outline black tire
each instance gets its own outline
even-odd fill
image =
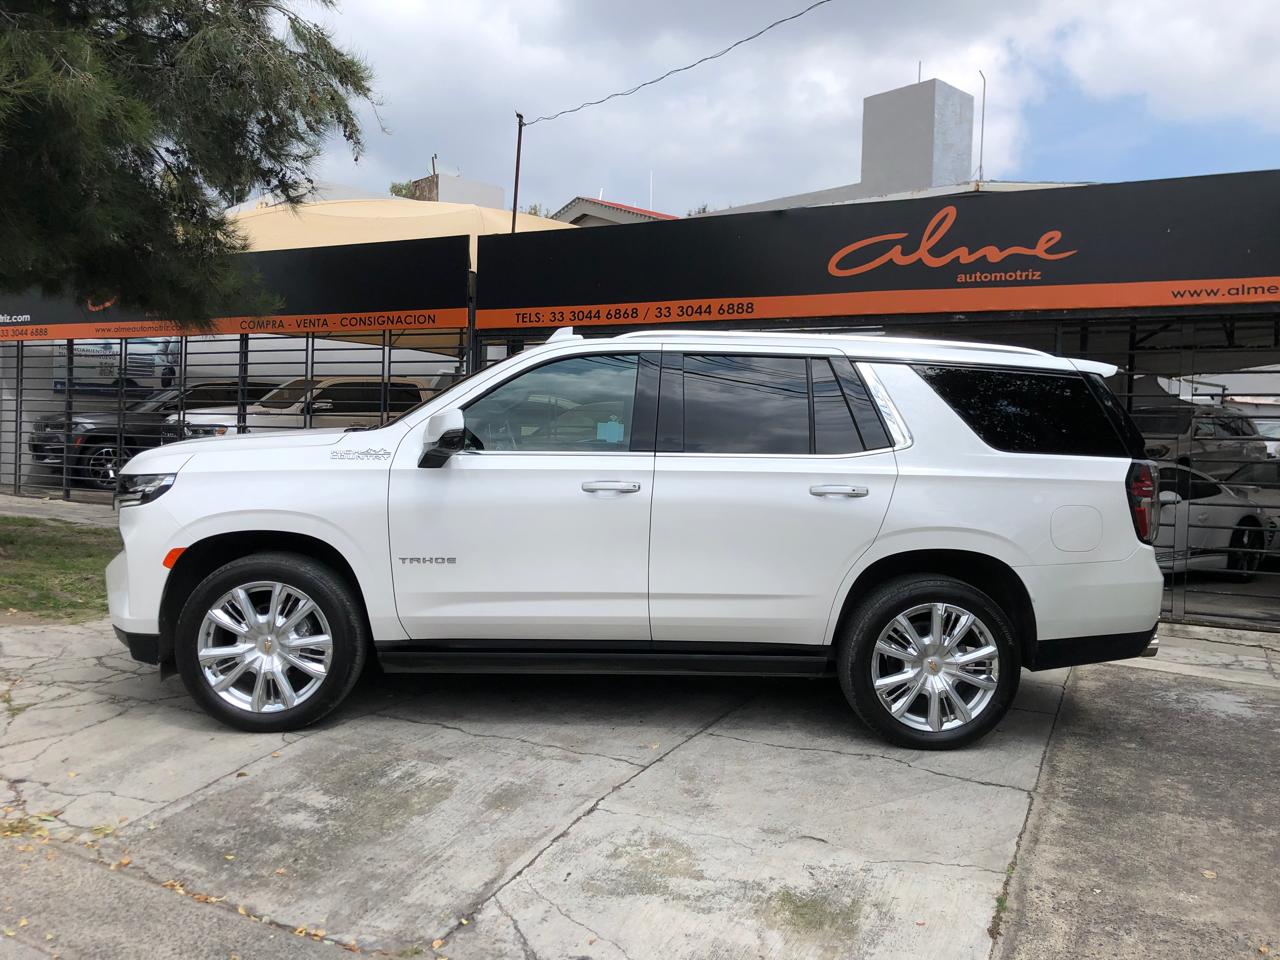
[[[1243,583],[1252,580],[1263,558],[1260,551],[1264,549],[1266,535],[1262,527],[1256,523],[1246,521],[1241,523],[1233,533],[1228,545],[1228,570],[1234,573]]]
[[[874,587],[848,618],[838,643],[837,666],[839,680],[846,698],[863,722],[895,745],[916,749],[949,749],[964,746],[984,736],[1004,717],[1014,699],[1020,679],[1019,647],[1010,618],[987,594],[954,577],[932,574],[899,576]],[[998,674],[994,691],[981,710],[969,721],[955,727],[936,731],[917,729],[894,717],[875,691],[872,674],[872,659],[879,656],[875,648],[880,635],[898,615],[922,604],[948,603],[973,613],[985,627],[997,652]],[[881,658],[882,663],[893,659]]]
[[[364,668],[371,643],[363,612],[363,602],[354,589],[329,566],[301,554],[277,552],[255,554],[228,563],[207,576],[191,593],[179,617],[175,639],[175,657],[178,669],[189,694],[212,716],[230,726],[250,732],[278,732],[296,730],[315,723],[338,706],[348,696]],[[215,692],[203,673],[198,657],[199,634],[207,613],[219,598],[238,586],[263,581],[277,582],[306,593],[327,620],[333,655],[319,688],[295,706],[268,713],[257,713],[231,705]]]
[[[79,476],[86,485],[98,490],[115,490],[116,476],[120,468],[130,457],[127,451],[122,456],[115,442],[95,439],[89,441],[82,447],[79,459]]]

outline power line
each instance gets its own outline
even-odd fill
[[[540,122],[553,120],[567,114],[574,113],[589,107],[602,104],[610,100],[631,95],[646,87],[654,85],[676,74],[690,70],[704,63],[722,57],[738,47],[759,37],[778,26],[800,18],[816,8],[833,1],[831,0],[817,0],[798,12],[769,24],[758,31],[733,43],[716,53],[706,56],[687,65],[672,69],[658,77],[639,84],[627,90],[613,93],[600,99],[582,103],[578,106],[560,111],[549,116],[542,116],[530,121],[524,122],[522,126],[531,126]]]

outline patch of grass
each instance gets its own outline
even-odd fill
[[[789,888],[781,888],[770,897],[767,905],[766,914],[772,925],[788,927],[801,932],[808,933],[837,930],[844,931],[851,939],[857,930],[861,919],[861,904],[835,892],[815,891],[800,892]]]
[[[104,572],[107,563],[121,548],[119,533],[113,529],[74,524],[63,521],[24,517],[0,517],[0,624],[4,623],[4,613],[9,610],[50,619],[85,620],[106,616],[107,611]]]

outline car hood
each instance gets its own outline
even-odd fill
[[[332,445],[341,440],[346,432],[343,427],[293,431],[286,434],[276,433],[193,439],[169,444],[142,452],[129,461],[123,472],[132,474],[177,472],[183,464],[193,456],[248,451],[261,451]]]

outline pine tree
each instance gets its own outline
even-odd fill
[[[324,28],[295,14],[291,0],[6,0],[0,11],[0,293],[29,290],[119,304],[197,327],[215,315],[255,312],[263,297],[236,261],[244,246],[224,211],[259,190],[296,204],[313,186],[308,174],[327,137],[339,133],[358,157],[363,144],[352,102],[371,99],[371,71],[365,63],[339,49]],[[328,9],[334,0],[311,0]]]

